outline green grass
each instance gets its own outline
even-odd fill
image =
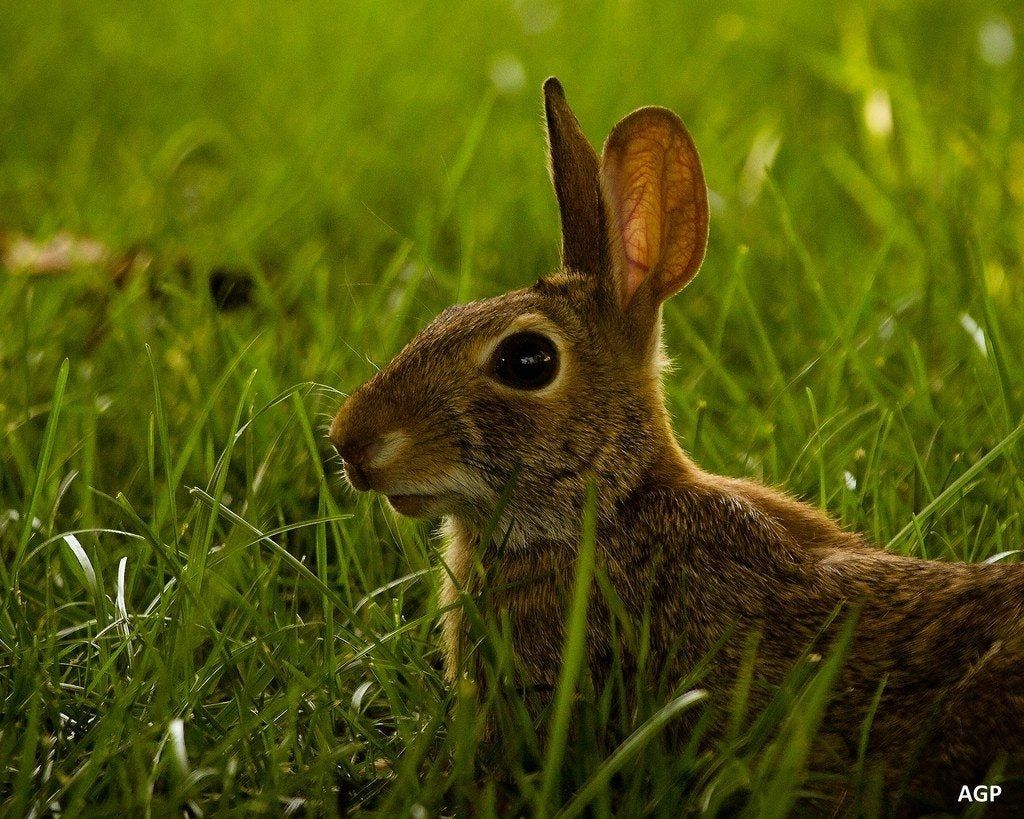
[[[450,692],[439,675],[435,544],[429,529],[387,515],[376,500],[344,492],[322,430],[340,401],[444,305],[527,283],[556,264],[558,219],[544,164],[538,87],[556,73],[595,144],[632,107],[655,102],[680,112],[700,146],[714,203],[711,243],[702,274],[666,311],[668,345],[677,363],[666,390],[682,443],[708,469],[782,485],[893,550],[935,558],[978,561],[1024,548],[1024,359],[1024,11],[1016,2],[740,3],[392,3],[93,2],[6,4],[0,29],[0,232],[44,239],[60,229],[152,253],[152,265],[119,287],[99,268],[40,278],[0,272],[0,813],[46,815],[376,811],[386,814],[521,808],[551,814],[741,810],[776,815],[820,783],[805,754],[827,696],[830,667],[798,669],[765,714],[747,714],[741,685],[725,741],[708,754],[693,738],[670,748],[664,728],[699,703],[699,669],[679,688],[654,693],[624,715],[614,697],[580,688],[567,668],[548,746],[526,725],[500,748],[477,752],[480,723],[468,683]],[[210,297],[210,273],[228,267],[256,280],[250,305],[219,312]],[[877,811],[872,771],[855,771],[863,811]],[[1010,30],[1018,39],[1007,59],[978,38]],[[513,692],[488,704],[505,719],[522,720]],[[507,657],[498,632],[487,632],[497,668]]]

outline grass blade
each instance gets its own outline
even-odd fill
[[[587,805],[608,782],[615,773],[620,770],[628,763],[659,733],[679,714],[707,698],[707,692],[700,689],[688,691],[672,700],[652,715],[624,741],[603,761],[573,798],[557,815],[561,819],[568,819],[582,813]]]
[[[576,575],[572,601],[568,616],[561,670],[555,693],[553,712],[545,755],[544,773],[538,799],[537,813],[542,816],[546,815],[555,790],[566,745],[573,702],[580,673],[586,657],[587,635],[587,619],[596,548],[596,489],[592,481],[588,486],[584,504],[582,535],[576,565]]]
[[[1021,423],[982,457],[957,478],[919,512],[913,515],[911,520],[889,541],[886,548],[892,550],[901,544],[901,542],[914,532],[920,532],[919,527],[931,517],[945,509],[968,485],[976,477],[1007,450],[1011,449],[1024,432],[1024,423]]]
[[[33,525],[53,453],[63,400],[69,372],[69,360],[65,358],[59,370],[53,396],[50,414],[45,428],[42,445],[36,467],[35,479],[29,500],[22,514],[22,528],[13,565],[12,575],[16,581],[21,562],[32,536]],[[0,560],[0,578],[6,588],[10,583],[6,568]]]

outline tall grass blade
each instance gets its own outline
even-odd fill
[[[12,576],[17,578],[20,565],[31,538],[41,497],[50,468],[70,365],[69,360],[65,358],[62,362],[54,389],[50,412],[44,432],[43,439],[36,465],[35,478],[28,502],[23,510],[21,520],[22,528],[13,562]],[[6,588],[11,584],[4,561],[0,561],[0,578]]]
[[[582,813],[603,787],[611,780],[612,776],[626,765],[659,733],[678,715],[689,708],[706,699],[707,692],[700,689],[688,691],[672,700],[652,715],[640,726],[603,761],[573,798],[557,815],[561,819],[569,819]]]
[[[558,784],[559,774],[565,750],[577,684],[586,656],[588,607],[595,560],[596,546],[597,498],[595,485],[589,481],[584,501],[582,533],[576,564],[574,591],[568,614],[561,668],[556,688],[547,744],[545,751],[543,780],[538,798],[537,813],[541,816],[547,815]]]
[[[941,512],[956,498],[967,489],[969,484],[1007,450],[1011,449],[1024,433],[1024,423],[1021,423],[982,457],[961,474],[919,512],[914,514],[911,519],[887,544],[887,548],[892,550],[901,545],[904,540],[916,532],[922,537],[920,527],[933,516]]]

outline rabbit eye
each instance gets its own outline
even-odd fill
[[[495,350],[492,362],[493,376],[503,383],[514,388],[525,390],[538,390],[551,383],[558,371],[558,360],[556,347],[549,339],[537,333],[525,332],[514,334],[504,339]]]

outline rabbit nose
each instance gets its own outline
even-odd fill
[[[371,462],[380,451],[381,443],[378,438],[370,441],[354,440],[344,441],[335,446],[346,465],[362,467]]]
[[[365,491],[371,488],[371,483],[367,468],[373,461],[379,452],[381,447],[379,439],[367,441],[350,439],[339,443],[336,447],[343,460],[346,475],[354,488],[361,491]]]

